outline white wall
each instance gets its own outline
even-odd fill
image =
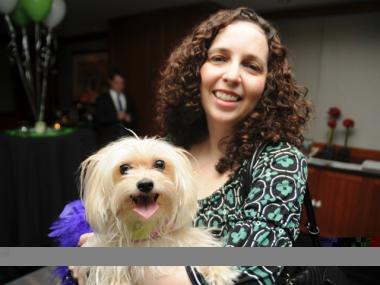
[[[380,149],[380,19],[380,13],[373,13],[298,19],[290,19],[275,21],[275,25],[279,28],[283,41],[288,48],[298,83],[307,86],[314,105],[314,119],[306,136],[318,142],[325,142],[327,129],[327,112],[330,106],[338,106],[342,112],[342,116],[337,128],[334,143],[342,145],[344,140],[344,129],[341,124],[343,119],[347,117],[354,119],[356,124],[352,135],[349,140],[349,146],[370,149]]]

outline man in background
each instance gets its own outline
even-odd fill
[[[123,93],[125,88],[125,77],[119,70],[114,70],[109,73],[108,80],[109,90],[102,94],[96,99],[95,106],[95,125],[97,133],[99,148],[110,142],[122,136],[129,134],[125,129],[126,128],[132,129],[135,118],[132,100],[127,95]]]

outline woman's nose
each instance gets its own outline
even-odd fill
[[[223,81],[224,81],[227,83],[233,84],[237,84],[241,83],[241,78],[240,69],[239,65],[231,63],[231,64],[227,66],[225,71],[222,77]]]

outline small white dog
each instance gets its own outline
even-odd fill
[[[215,247],[221,246],[221,242],[214,239],[208,230],[193,227],[192,222],[197,210],[197,192],[193,178],[191,163],[185,150],[177,148],[162,140],[151,138],[142,139],[129,137],[123,138],[108,145],[82,162],[80,181],[87,219],[95,234],[82,246],[91,247]],[[87,273],[86,285],[154,284],[157,277],[174,273],[177,267],[157,266],[94,266],[77,268],[78,272]],[[211,285],[230,285],[238,277],[238,272],[228,266],[199,266],[197,268]]]

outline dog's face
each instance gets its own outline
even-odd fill
[[[124,138],[103,148],[82,163],[81,182],[87,218],[94,231],[101,232],[109,230],[117,223],[134,226],[137,222],[139,225],[152,224],[161,227],[179,227],[192,221],[197,209],[197,196],[191,165],[184,150],[176,148],[161,140],[149,138],[149,139]]]

